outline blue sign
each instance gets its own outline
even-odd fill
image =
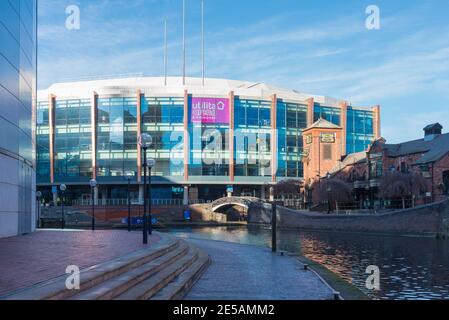
[[[58,193],[57,186],[52,186],[52,194],[57,194]]]
[[[234,191],[234,187],[232,186],[227,186],[227,192],[229,193],[233,193]]]
[[[184,220],[187,221],[191,221],[191,212],[188,210],[185,211],[183,217],[184,215]]]
[[[141,217],[133,217],[132,220],[132,224],[135,225],[143,225],[143,218]],[[128,218],[122,218],[121,223],[124,224],[128,224]],[[152,224],[157,224],[158,222],[157,218],[153,218],[152,220]]]

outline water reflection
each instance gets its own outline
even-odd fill
[[[312,231],[279,231],[278,238],[280,249],[301,254],[308,258],[324,265],[374,298],[383,299],[449,299],[449,241],[437,240],[433,238],[405,237],[364,234],[339,233]],[[185,238],[192,237],[263,246],[271,246],[271,233],[269,229],[246,227],[209,227],[188,229],[171,229],[170,232]],[[365,288],[365,281],[367,277],[365,270],[370,265],[375,265],[379,267],[381,272],[381,291],[373,292]]]

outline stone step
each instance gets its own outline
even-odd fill
[[[195,284],[207,269],[210,263],[210,258],[207,253],[200,250],[198,256],[197,260],[186,270],[182,273],[169,284],[149,300],[182,300],[185,296]]]
[[[84,269],[80,271],[80,290],[67,290],[66,285],[67,275],[63,275],[54,279],[49,280],[15,292],[2,298],[5,300],[63,300],[68,299],[78,294],[83,291],[88,290],[102,283],[129,271],[139,267],[167,254],[178,248],[181,244],[180,240],[174,237],[164,234],[159,242],[148,248],[140,250],[119,258],[91,267]]]
[[[71,300],[110,300],[123,293],[144,280],[159,272],[187,254],[189,247],[185,242],[181,242],[181,244],[174,250],[160,257],[129,271],[102,283],[92,288],[72,297]]]
[[[198,258],[199,253],[197,249],[190,246],[188,252],[183,258],[177,260],[169,266],[138,284],[122,294],[116,297],[115,300],[148,300],[156,294],[178,276],[192,265]]]

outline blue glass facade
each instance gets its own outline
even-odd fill
[[[307,127],[307,106],[305,105],[290,103],[286,103],[282,101],[278,101],[277,106],[277,117],[278,139],[278,158],[277,177],[282,178],[299,178],[303,176],[303,165],[302,161],[303,143],[302,130]]]
[[[271,176],[271,102],[267,101],[253,100],[235,98],[235,113],[234,122],[236,134],[235,135],[235,177],[249,177],[253,176],[264,177]]]
[[[203,185],[198,191],[198,196],[225,194],[227,183],[246,195],[261,195],[260,186],[274,180],[304,177],[303,158],[304,154],[303,132],[310,122],[323,118],[341,127],[347,120],[347,152],[351,153],[365,150],[374,139],[374,110],[348,107],[346,114],[339,107],[314,104],[312,115],[308,114],[310,106],[305,102],[296,102],[279,98],[275,101],[237,96],[228,104],[234,108],[229,110],[230,120],[209,123],[194,120],[191,108],[198,97],[193,95],[163,96],[153,96],[146,94],[119,97],[119,94],[109,97],[98,95],[95,102],[97,107],[96,124],[91,123],[92,99],[65,100],[56,98],[54,102],[55,121],[54,136],[54,183],[65,182],[87,182],[94,174],[92,167],[96,162],[96,178],[100,184],[118,185],[107,196],[122,195],[127,190],[122,187],[130,176],[133,184],[139,184],[139,148],[137,141],[139,133],[149,133],[154,141],[148,152],[148,157],[157,160],[152,172],[155,185],[155,197],[179,198],[184,185]],[[49,170],[51,156],[48,137],[50,132],[47,101],[40,101],[37,108],[38,174],[39,184],[50,185]],[[96,131],[96,146],[92,146],[92,126]],[[232,142],[230,135],[230,131],[234,132]],[[185,140],[185,133],[188,137],[188,145]],[[276,110],[271,109],[276,102]],[[233,153],[235,159],[229,159]]]
[[[361,152],[367,149],[374,140],[374,119],[373,112],[369,111],[349,108],[347,112],[347,153],[352,153]]]
[[[98,100],[98,107],[97,116],[98,120],[97,129],[97,176],[100,180],[109,180],[115,177],[136,176],[137,172],[136,164],[137,162],[137,98],[104,98],[100,97]]]
[[[184,97],[167,97],[158,98],[144,97],[142,94],[141,98],[142,110],[142,133],[149,133],[153,139],[153,144],[149,150],[148,156],[157,160],[155,168],[154,167],[151,174],[163,177],[176,177],[177,180],[184,175],[183,141],[184,119]],[[136,138],[134,134],[134,142]]]

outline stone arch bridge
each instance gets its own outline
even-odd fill
[[[248,223],[264,224],[271,223],[271,204],[258,198],[252,197],[225,197],[216,200],[212,202],[205,205],[204,209],[208,210],[210,213],[214,213],[218,212],[222,209],[232,206],[237,206],[242,208],[246,211],[248,219],[247,218]]]

